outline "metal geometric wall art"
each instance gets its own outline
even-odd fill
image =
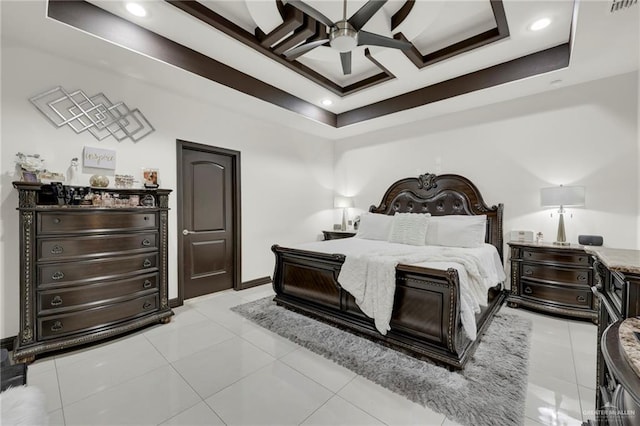
[[[154,128],[137,108],[132,110],[127,107],[123,102],[113,103],[102,93],[89,97],[81,90],[69,92],[59,86],[31,98],[30,100],[57,128],[68,124],[77,134],[87,130],[98,140],[102,140],[111,135],[119,141],[129,138],[136,142],[153,132]]]

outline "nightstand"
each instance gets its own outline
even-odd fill
[[[593,259],[580,245],[558,246],[548,243],[531,243],[509,242],[511,267],[511,292],[507,299],[508,305],[515,308],[522,306],[548,313],[583,319],[589,319],[595,323],[597,319],[596,301],[591,290],[593,283]]]
[[[352,237],[356,235],[356,231],[341,231],[337,230],[333,231],[327,231],[323,230],[324,240],[329,240],[347,238]]]

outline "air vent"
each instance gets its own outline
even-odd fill
[[[638,4],[638,0],[612,0],[611,9],[610,8],[610,13],[618,12]]]

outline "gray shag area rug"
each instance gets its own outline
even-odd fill
[[[523,425],[527,384],[528,360],[532,324],[530,320],[506,313],[497,313],[473,355],[462,372],[450,372],[445,368],[415,358],[340,329],[281,307],[269,297],[237,306],[231,309],[251,321],[341,365],[374,382],[415,402],[434,410],[463,425],[474,426]]]

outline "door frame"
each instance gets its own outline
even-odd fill
[[[184,244],[182,232],[184,228],[182,187],[183,183],[183,169],[182,165],[183,157],[183,150],[186,149],[230,157],[232,162],[232,203],[233,213],[232,217],[234,233],[232,240],[234,245],[233,256],[233,290],[241,290],[241,194],[240,151],[232,150],[178,139],[176,140],[177,154],[177,217],[178,255],[178,303],[182,304],[184,300],[184,259],[183,244]]]

